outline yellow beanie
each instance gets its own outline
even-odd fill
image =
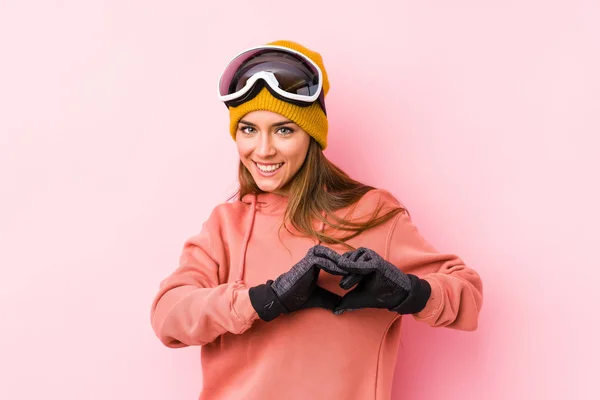
[[[328,120],[320,105],[316,102],[306,107],[299,106],[277,99],[264,87],[254,98],[236,107],[229,107],[230,119],[230,133],[235,141],[238,123],[245,115],[253,111],[260,110],[265,110],[275,112],[288,118],[299,126],[317,141],[324,150],[327,146]],[[318,65],[322,72],[323,76],[323,87],[324,95],[327,95],[329,88],[329,82],[322,58],[320,54],[310,50],[296,42],[279,40],[267,44],[286,47],[301,53],[309,58]]]

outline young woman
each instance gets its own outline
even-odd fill
[[[199,398],[204,400],[275,399],[389,400],[398,349],[402,314],[432,326],[474,331],[482,303],[482,281],[457,255],[439,253],[419,233],[404,206],[388,192],[356,182],[325,158],[323,151],[327,145],[328,128],[325,104],[329,83],[321,55],[295,42],[278,41],[242,52],[229,63],[219,81],[219,96],[229,109],[231,134],[239,151],[239,192],[234,200],[216,206],[198,234],[185,242],[178,268],[162,282],[151,309],[152,326],[161,342],[170,347],[201,346],[203,388]]]

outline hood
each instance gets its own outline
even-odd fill
[[[251,208],[246,225],[244,239],[241,248],[240,265],[238,269],[239,273],[237,283],[244,283],[245,264],[246,254],[248,245],[252,232],[257,212],[268,214],[283,214],[288,204],[288,197],[283,195],[268,192],[258,194],[250,193],[245,195],[241,200],[244,204],[249,204]],[[319,229],[322,233],[326,224],[321,220]],[[314,241],[316,246],[322,242],[315,238]],[[322,214],[325,219],[326,216],[324,211]]]

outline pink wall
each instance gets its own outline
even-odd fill
[[[0,296],[0,399],[194,399],[201,385],[198,349],[169,350],[154,337],[149,320],[149,307],[160,280],[174,269],[184,240],[197,231],[210,210],[235,188],[236,153],[227,131],[227,112],[216,98],[216,78],[230,56],[247,46],[289,37],[322,52],[332,83],[328,104],[331,125],[329,157],[355,177],[389,189],[405,202],[424,235],[440,249],[455,252],[483,275],[485,295],[479,331],[470,333],[428,328],[407,319],[394,388],[394,399],[589,399],[597,386],[597,313],[590,312],[600,274],[597,254],[599,216],[600,74],[600,4],[595,1],[456,1],[450,2],[370,1],[356,8],[345,2],[303,1],[301,5],[277,1],[148,2],[147,1],[0,2]]]

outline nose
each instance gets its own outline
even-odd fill
[[[273,139],[271,134],[267,132],[262,132],[258,137],[258,142],[256,147],[255,152],[258,157],[265,158],[275,155],[276,150],[273,144]]]

